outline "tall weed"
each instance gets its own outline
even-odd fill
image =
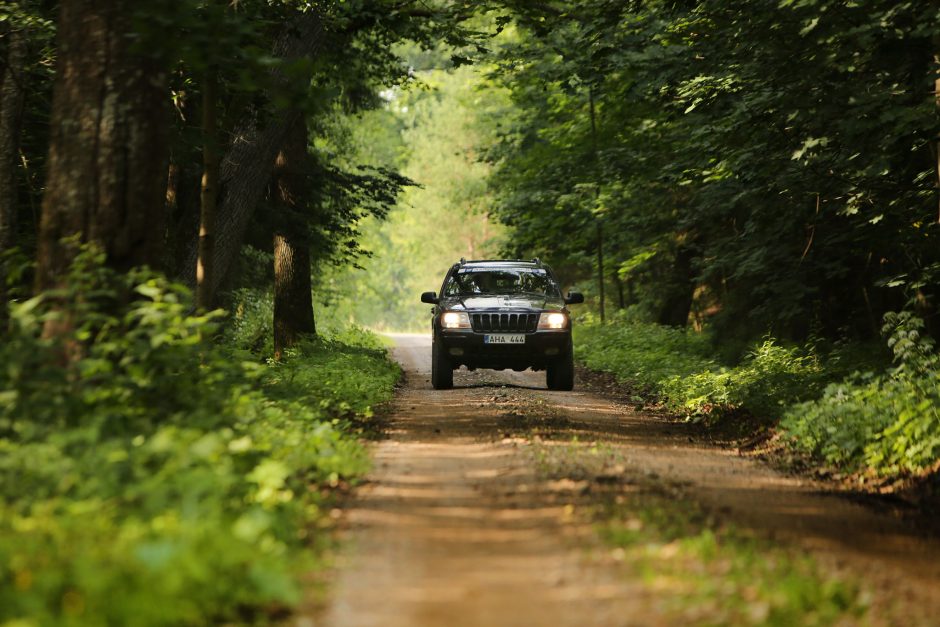
[[[636,322],[602,325],[596,322],[587,322],[575,326],[574,346],[578,360],[590,368],[614,373],[622,381],[631,383],[643,391],[659,394],[663,383],[674,376],[684,377],[699,372],[718,368],[718,364],[709,357],[711,351],[708,337],[691,331],[647,323]]]

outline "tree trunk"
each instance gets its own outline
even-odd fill
[[[664,325],[681,327],[687,325],[693,302],[695,289],[693,261],[695,257],[695,250],[688,244],[680,243],[676,252],[671,280],[661,288],[666,291],[666,296],[658,317],[658,322]]]
[[[622,310],[626,307],[624,287],[623,282],[619,276],[619,274],[615,271],[613,274],[613,279],[617,288],[618,296],[618,308]]]
[[[16,177],[20,127],[22,120],[24,93],[23,87],[26,52],[26,35],[21,31],[11,29],[6,31],[7,47],[0,91],[0,254],[13,245],[16,223],[16,204],[17,196]]]
[[[19,145],[19,136],[23,110],[24,91],[23,87],[26,52],[26,33],[8,28],[4,34],[7,40],[5,64],[0,82],[0,335],[6,329],[7,297],[7,278],[6,265],[1,255],[14,246],[16,229],[17,211],[16,161]]]
[[[605,292],[603,239],[603,228],[601,219],[599,215],[595,215],[596,225],[597,278],[598,284],[600,316],[601,324],[605,322],[606,313]],[[599,165],[599,156],[597,138],[597,128],[594,89],[592,85],[588,90],[589,102],[589,109],[592,143],[592,153],[595,166]],[[595,208],[598,208],[600,195],[600,179],[595,183]],[[601,177],[598,171],[596,176]]]
[[[57,286],[76,251],[61,245],[62,238],[78,234],[81,242],[95,242],[103,248],[109,266],[123,272],[134,266],[158,264],[163,240],[166,184],[168,168],[167,116],[168,90],[167,73],[155,57],[147,56],[136,32],[132,0],[62,0],[58,20],[58,57],[50,125],[50,148],[38,243],[37,286],[39,290]]]
[[[274,341],[275,359],[280,361],[285,350],[295,345],[300,337],[306,334],[311,335],[316,333],[312,299],[309,245],[306,241],[300,241],[291,238],[288,233],[275,233],[274,242],[275,294],[274,299]]]
[[[276,159],[275,169],[274,192],[278,226],[274,234],[274,339],[275,359],[280,360],[285,350],[296,344],[301,335],[316,333],[312,300],[309,242],[305,233],[304,222],[298,212],[307,198],[306,179],[307,136],[306,123],[301,116],[290,130]]]
[[[196,275],[196,305],[204,311],[212,308],[214,292],[213,273],[214,244],[217,218],[217,204],[219,180],[219,151],[217,127],[217,101],[218,73],[213,67],[207,71],[203,87],[202,121],[203,141],[203,174],[201,183],[200,206],[200,221]]]
[[[293,108],[276,112],[263,126],[258,119],[262,115],[256,110],[249,111],[236,126],[232,134],[232,143],[221,164],[219,199],[210,289],[214,295],[228,277],[242,245],[247,227],[271,180],[276,158],[290,131],[302,116],[301,110]],[[322,25],[314,11],[301,14],[291,23],[286,25],[273,50],[275,56],[288,60],[316,56],[322,42]],[[193,241],[187,254],[186,271],[182,279],[194,286],[198,243]],[[279,73],[275,73],[275,78],[284,84],[288,80]]]
[[[164,259],[162,265],[170,275],[178,276],[184,273],[183,261],[191,241],[195,241],[198,237],[200,217],[201,168],[199,163],[183,162],[171,162],[167,184],[166,205],[166,233]]]
[[[934,38],[934,49],[939,51],[934,55],[933,62],[934,86],[934,95],[937,114],[940,114],[940,35]],[[935,138],[933,154],[935,171],[937,176],[938,202],[938,213],[937,220],[940,224],[940,137]]]
[[[600,319],[602,324],[605,322],[605,311],[606,307],[605,300],[604,260],[604,250],[603,227],[599,217],[596,221],[597,234],[596,232],[597,264],[598,265],[597,276],[599,295]]]

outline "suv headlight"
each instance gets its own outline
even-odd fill
[[[470,329],[471,327],[469,316],[467,312],[459,311],[445,311],[441,317],[441,324],[444,329]]]
[[[567,327],[568,318],[567,315],[561,312],[546,312],[548,313],[541,313],[538,325],[538,329],[563,329]]]

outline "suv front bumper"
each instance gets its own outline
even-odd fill
[[[439,330],[435,341],[440,342],[444,352],[455,368],[463,365],[469,368],[479,368],[523,370],[530,368],[537,370],[545,369],[549,363],[569,353],[572,348],[570,329],[550,330],[542,330],[521,334],[525,336],[525,344],[490,344],[485,342],[485,336],[503,334],[477,332],[470,330],[447,330]]]

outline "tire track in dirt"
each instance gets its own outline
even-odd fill
[[[428,341],[403,339],[394,356],[405,366],[407,384],[397,399],[387,439],[374,449],[374,471],[347,514],[349,550],[339,566],[338,577],[322,624],[340,626],[367,625],[581,625],[585,624],[608,625],[630,624],[624,616],[651,615],[641,589],[624,595],[625,584],[617,572],[589,558],[583,547],[592,542],[590,525],[574,519],[567,495],[544,491],[529,460],[513,441],[492,440],[505,429],[505,415],[492,388],[468,373],[456,373],[458,389],[442,393],[430,390]],[[541,384],[539,376],[528,372],[523,381],[532,386]]]
[[[910,624],[932,624],[932,617],[940,615],[940,561],[936,541],[919,537],[898,520],[824,492],[822,485],[782,475],[730,452],[691,444],[684,429],[584,392],[547,392],[542,373],[456,372],[454,391],[434,392],[429,384],[429,337],[398,336],[394,355],[406,370],[406,385],[395,402],[387,439],[374,446],[375,467],[367,483],[358,489],[346,516],[348,546],[339,562],[329,603],[313,623],[344,627],[364,625],[666,625],[656,594],[625,573],[599,548],[590,523],[571,513],[578,495],[556,490],[537,477],[518,430],[543,432],[547,438],[603,442],[617,448],[627,472],[671,485],[738,526],[807,548],[829,568],[864,580],[878,595],[873,605],[897,603]]]

